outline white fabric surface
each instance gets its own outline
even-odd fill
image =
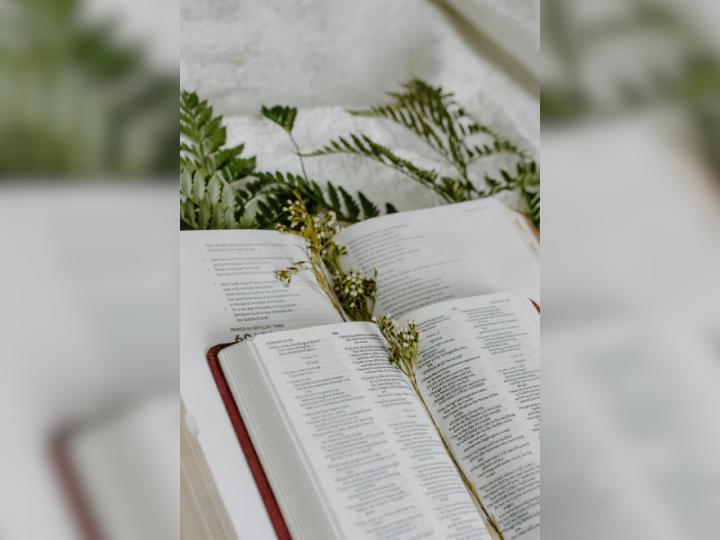
[[[195,90],[226,116],[230,144],[245,143],[248,153],[258,155],[260,170],[300,170],[285,133],[259,116],[260,105],[288,104],[301,107],[295,134],[304,152],[315,149],[337,136],[358,128],[418,162],[443,167],[412,135],[381,120],[356,119],[347,114],[344,108],[384,102],[384,91],[398,88],[398,83],[415,76],[453,91],[472,114],[535,151],[539,141],[539,103],[537,97],[527,92],[491,58],[484,58],[457,30],[452,14],[435,3],[415,0],[349,2],[345,0],[266,0],[262,3],[227,0],[184,0],[182,8],[183,47],[181,58],[181,82],[184,89]],[[399,209],[417,208],[440,202],[435,195],[383,167],[360,158],[333,156],[309,160],[309,171],[315,180],[339,182],[351,190],[363,189],[373,201],[394,203]],[[506,28],[509,36],[525,33],[532,20],[537,28],[539,14],[524,0],[514,0],[517,20],[508,17],[508,6],[496,5],[498,28]],[[477,0],[464,3],[476,20],[481,12],[494,9],[493,4]],[[486,161],[482,164],[493,169],[498,164]]]
[[[535,76],[539,76],[540,56],[540,0],[447,0],[447,2],[461,13],[472,24],[484,32]]]
[[[412,76],[440,83],[466,96],[479,94],[506,107],[506,114],[520,117],[537,128],[537,102],[522,93],[508,76],[496,68],[492,59],[479,57],[467,38],[458,32],[457,23],[440,4],[425,0],[362,0],[265,0],[258,2],[243,0],[182,0],[181,85],[186,89],[197,90],[227,115],[256,114],[261,104],[290,103],[304,107],[322,105],[360,105],[382,101],[384,90]],[[507,0],[493,3],[498,13],[495,31],[509,36],[527,33],[529,27],[539,27],[539,14],[531,9],[518,9],[518,19],[507,17]],[[453,8],[465,7],[470,13],[490,13],[492,5],[482,7],[486,0],[454,0]],[[512,0],[519,7],[530,0]]]

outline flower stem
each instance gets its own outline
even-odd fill
[[[296,154],[298,157],[300,164],[303,176],[306,181],[309,181],[309,178],[307,174],[304,161],[303,156],[298,145],[296,140],[290,131],[287,132],[291,142],[296,150]]]
[[[500,530],[495,519],[487,510],[484,506],[474,486],[461,468],[459,464],[442,434],[418,386],[415,373],[410,373],[409,378],[414,391],[424,408],[445,449],[446,453],[451,459],[466,488],[486,518],[491,533],[495,536],[496,540],[504,540],[504,536]]]

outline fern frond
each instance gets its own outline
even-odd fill
[[[540,174],[536,162],[531,161],[521,162],[517,165],[518,190],[524,202],[525,206],[524,212],[532,221],[537,229],[540,230]]]
[[[515,166],[515,171],[511,172],[502,169],[499,177],[485,176],[485,188],[478,192],[478,197],[489,197],[505,191],[511,191],[517,193],[523,203],[522,212],[531,219],[536,227],[540,229],[540,173],[536,162],[531,160],[521,160]]]
[[[340,222],[353,223],[380,215],[378,207],[368,199],[366,195],[360,191],[353,195],[344,188],[327,181],[324,186],[314,180],[307,180],[302,176],[286,172],[257,172],[256,176],[259,182],[263,184],[267,196],[263,200],[258,202],[258,212],[256,216],[259,226],[263,227],[266,223],[278,223],[287,198],[293,196],[300,196],[311,213],[333,211]],[[386,204],[386,213],[391,213],[397,210],[390,204]]]
[[[395,99],[390,105],[374,106],[368,109],[350,111],[352,115],[380,118],[392,121],[410,130],[456,168],[462,177],[467,178],[467,166],[473,161],[485,156],[503,153],[509,153],[521,156],[522,152],[512,142],[498,134],[488,126],[479,123],[467,113],[455,99],[453,94],[419,80],[413,80],[403,85],[404,92],[388,92],[389,96]],[[488,144],[479,145],[470,141],[471,137],[480,133],[486,134],[491,140]]]
[[[366,110],[349,111],[355,115],[387,119],[403,126],[411,131],[445,159],[456,167],[462,176],[466,176],[467,161],[472,157],[471,150],[465,144],[464,138],[471,134],[469,127],[472,121],[455,100],[452,93],[444,92],[440,87],[433,87],[420,80],[412,80],[402,85],[405,92],[390,92],[387,94],[395,100],[389,105],[371,107]]]
[[[490,127],[477,121],[456,101],[454,94],[416,79],[403,84],[401,92],[388,92],[393,101],[387,105],[374,106],[364,110],[349,110],[352,115],[384,119],[400,125],[409,130],[456,170],[457,174],[442,177],[434,170],[425,170],[398,156],[390,149],[361,134],[350,134],[331,141],[321,149],[305,155],[309,157],[343,153],[358,155],[369,158],[394,169],[436,192],[447,202],[456,202],[494,195],[499,192],[512,190],[518,193],[524,202],[524,209],[537,225],[539,221],[539,186],[539,174],[532,158],[516,144]],[[506,153],[515,158],[516,173],[501,173],[500,178],[486,178],[486,187],[481,189],[470,178],[469,165],[481,159]]]
[[[180,194],[180,212],[181,228],[201,230],[210,229],[230,229],[240,227],[241,223],[242,209],[234,191],[230,185],[222,179],[220,175],[216,174],[207,179],[207,171],[188,166],[181,171]]]
[[[249,224],[244,215],[246,199],[255,195],[251,190],[237,191],[236,184],[248,178],[255,169],[255,157],[242,157],[244,146],[226,147],[227,133],[220,115],[214,115],[213,110],[206,100],[200,100],[196,93],[183,91],[180,97],[180,130],[181,134],[180,165],[181,229],[219,229],[238,228]]]
[[[443,183],[439,181],[439,175],[437,171],[420,168],[408,160],[400,157],[387,147],[374,141],[365,134],[351,134],[346,137],[340,137],[331,141],[321,149],[308,154],[304,154],[305,157],[315,157],[334,154],[348,154],[361,156],[374,160],[399,172],[418,182],[426,187],[434,190],[448,202],[452,202],[456,200],[448,190],[444,188]]]
[[[245,158],[241,157],[245,146],[226,147],[227,137],[227,130],[222,124],[222,115],[215,116],[212,108],[206,100],[201,100],[195,92],[182,91],[180,98],[180,133],[185,140],[181,140],[181,159],[195,164],[196,168],[208,170],[210,176],[218,171],[227,182],[237,181],[248,176],[254,171],[256,164],[254,156]]]

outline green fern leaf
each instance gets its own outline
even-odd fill
[[[368,199],[366,197],[363,193],[359,191],[358,193],[358,197],[363,213],[365,219],[366,219],[378,216],[380,212],[377,206]]]
[[[341,185],[338,189],[343,200],[346,210],[346,215],[350,217],[352,221],[358,221],[360,215],[361,209],[360,205],[354,199]]]
[[[453,95],[419,80],[412,80],[402,85],[405,91],[388,93],[394,100],[392,104],[372,107],[366,110],[358,110],[350,111],[353,115],[383,118],[401,125],[411,131],[444,158],[451,162],[463,172],[471,153],[464,143],[464,135],[467,131],[466,125],[469,121],[464,112],[454,100]]]
[[[204,197],[198,207],[197,216],[198,227],[203,230],[208,229],[211,222],[212,212],[212,206],[210,201],[208,197]]]
[[[334,185],[328,182],[328,188],[329,204],[333,209],[338,208],[341,206],[340,198],[339,197],[338,192]]]
[[[192,194],[191,200],[192,199],[198,202],[198,203],[204,199],[206,183],[205,179],[203,178],[203,174],[196,170],[193,175]]]
[[[341,186],[328,182],[324,186],[317,182],[292,173],[272,172],[257,172],[256,176],[267,196],[265,201],[260,200],[257,205],[258,209],[258,225],[261,226],[274,220],[273,224],[279,222],[285,200],[289,197],[300,196],[311,212],[322,211],[334,211],[339,221],[353,223],[380,214],[378,207],[363,194],[359,193],[355,196]],[[266,202],[269,197],[278,197],[281,204],[274,206]],[[394,209],[393,205],[388,206]]]
[[[393,102],[385,105],[374,106],[364,110],[349,110],[352,115],[384,119],[403,126],[424,142],[445,161],[457,171],[457,177],[445,176],[441,177],[434,171],[425,170],[397,156],[389,149],[359,134],[351,134],[331,141],[319,150],[307,156],[317,156],[342,153],[359,155],[372,159],[398,171],[436,192],[448,202],[455,202],[492,195],[501,191],[515,190],[525,200],[525,187],[533,174],[539,179],[537,173],[518,171],[514,176],[507,171],[500,172],[501,179],[486,178],[485,188],[480,189],[471,181],[468,169],[470,164],[484,157],[507,153],[517,158],[517,165],[525,165],[531,162],[529,156],[510,140],[498,134],[490,127],[473,119],[456,100],[453,94],[416,79],[403,84],[401,91],[388,93]],[[539,194],[533,192],[532,205],[528,198],[527,211],[539,205]]]
[[[297,115],[297,108],[279,105],[274,106],[269,108],[264,106],[261,109],[262,114],[267,118],[288,132],[291,132],[294,126],[294,122]]]
[[[218,176],[213,176],[209,181],[207,185],[207,192],[211,203],[214,207],[219,203],[222,190],[222,183]]]
[[[182,140],[180,147],[180,173],[181,227],[187,229],[220,229],[237,227],[243,218],[247,199],[254,195],[236,184],[249,182],[256,166],[255,156],[243,157],[244,145],[226,147],[227,132],[220,115],[214,115],[213,110],[206,100],[201,100],[195,93],[183,91],[180,98],[180,124]]]

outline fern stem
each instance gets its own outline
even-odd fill
[[[300,163],[301,169],[303,176],[308,183],[310,181],[305,167],[304,159],[298,144],[293,135],[291,131],[286,131],[294,147]]]
[[[396,165],[391,162],[386,162],[379,158],[367,154],[367,157],[400,173],[426,187],[431,189],[443,198],[446,202],[450,203],[457,202],[452,197],[452,196],[442,191],[442,188],[431,182],[426,181],[419,177],[413,175],[401,167]]]
[[[314,275],[320,286],[329,298],[331,302],[344,322],[348,320],[341,304],[325,272],[321,256],[318,254],[311,251],[308,254]]]
[[[504,537],[495,519],[487,510],[483,504],[476,489],[461,467],[444,437],[431,412],[419,388],[415,372],[408,373],[402,370],[408,377],[412,387],[440,439],[447,454],[451,459],[468,492],[481,510],[485,517],[493,535],[499,540],[504,540]]]

